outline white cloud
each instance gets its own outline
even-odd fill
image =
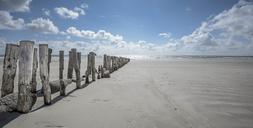
[[[89,5],[88,7],[88,4],[84,3],[83,4],[82,3],[80,7],[84,9],[88,9]]]
[[[190,47],[194,50],[199,49],[206,50],[211,48],[215,51],[225,51],[228,53],[233,53],[238,52],[238,54],[246,52],[252,52],[253,40],[253,1],[247,1],[241,0],[230,9],[226,10],[202,23],[200,27],[195,30],[192,34],[182,37],[181,40],[186,47]]]
[[[66,19],[77,19],[79,17],[79,13],[75,11],[68,9],[64,7],[58,7],[56,8],[55,9],[56,13],[62,17]]]
[[[74,9],[72,10],[65,7],[57,7],[54,9],[57,14],[66,19],[77,19],[80,15],[84,15],[86,14],[85,9],[88,9],[88,5],[85,3],[84,3],[79,6],[81,7],[74,7]]]
[[[72,36],[80,37],[88,39],[98,40],[102,40],[111,42],[112,43],[120,43],[124,42],[123,39],[123,37],[119,35],[114,35],[109,32],[107,32],[104,30],[100,30],[97,32],[96,32],[89,30],[78,30],[77,28],[73,27],[69,27],[66,31],[66,33]]]
[[[7,29],[11,30],[22,29],[24,25],[24,20],[20,18],[16,19],[13,18],[13,16],[11,16],[9,12],[5,11],[1,11],[0,9],[0,29]]]
[[[49,16],[50,16],[50,10],[46,9],[47,8],[42,8],[42,11],[44,15]]]
[[[73,9],[81,15],[85,15],[86,14],[84,10],[84,9],[77,7],[76,7]]]
[[[54,25],[54,23],[50,20],[48,19],[38,18],[33,20],[29,23],[27,23],[26,27],[29,29],[40,32],[47,34],[57,34],[59,32],[58,27]]]
[[[25,12],[30,10],[29,5],[30,4],[32,0],[0,0],[0,10],[4,10],[12,12]]]
[[[171,37],[171,33],[159,33],[159,36],[166,38],[170,38]]]

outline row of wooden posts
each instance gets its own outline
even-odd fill
[[[74,81],[76,85],[77,90],[86,86],[91,82],[96,80],[96,73],[97,75],[97,79],[104,78],[109,78],[111,73],[115,71],[123,66],[131,60],[128,58],[120,57],[104,55],[103,58],[103,65],[99,65],[96,70],[95,63],[96,53],[90,52],[87,56],[87,69],[84,75],[82,76],[80,71],[81,69],[81,52],[79,52],[74,48],[69,51],[69,58],[67,74],[67,78],[64,78],[63,72],[64,70],[64,51],[59,51],[59,80],[49,81],[50,67],[52,49],[48,48],[48,44],[39,44],[39,50],[35,49],[33,41],[24,40],[19,42],[19,45],[11,44],[7,44],[5,52],[3,68],[3,75],[1,92],[0,105],[0,113],[7,111],[12,111],[16,110],[20,112],[25,113],[29,112],[35,103],[37,99],[37,85],[36,76],[38,66],[40,69],[40,77],[42,85],[41,91],[44,97],[44,104],[47,105],[51,104],[51,94],[60,91],[60,95],[62,96],[66,95],[66,87]],[[18,75],[18,93],[14,93],[14,80],[16,75],[17,61],[19,70]],[[75,72],[75,78],[73,78],[73,72]],[[81,81],[86,81],[82,85]],[[39,60],[38,57],[38,50],[39,52]]]

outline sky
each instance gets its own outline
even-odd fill
[[[53,50],[56,55],[59,50],[69,51],[72,48],[76,48],[84,54],[94,50],[97,54],[132,55],[253,55],[253,0],[0,0],[0,54],[4,54],[5,43],[17,43],[21,40],[34,40],[36,44],[43,43],[47,43]]]

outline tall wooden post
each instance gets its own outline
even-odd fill
[[[107,56],[108,55],[104,54],[103,61],[103,68],[106,68],[107,66]]]
[[[63,76],[64,64],[64,51],[59,51],[59,72],[60,86],[60,95],[64,96],[65,94],[65,88],[63,80]]]
[[[86,75],[85,73],[86,78],[85,83],[88,84],[89,82],[89,76],[91,73],[91,69],[92,71],[91,66],[91,54],[88,54],[87,57],[87,66]]]
[[[79,63],[78,65],[79,62],[78,61],[77,52],[75,48],[73,48],[72,50],[71,48],[72,54],[72,58],[73,56],[72,61],[73,59],[73,64],[76,75],[76,86],[78,89],[81,88],[81,83],[80,74]]]
[[[68,79],[72,79],[73,77],[72,73],[73,75],[73,60],[72,51],[69,51],[69,57],[68,68],[68,72],[67,77]]]
[[[48,44],[40,44],[39,47],[39,53],[40,75],[41,80],[43,88],[44,100],[44,104],[49,105],[47,104],[51,104],[51,90],[49,84],[49,69],[48,65],[49,67],[48,58],[49,60],[48,53]]]
[[[81,68],[81,52],[77,52],[77,57],[79,68]]]
[[[51,58],[52,54],[52,49],[50,48],[48,48],[48,67],[49,79],[50,77],[50,65],[52,57]]]
[[[88,53],[91,55],[91,60],[90,58],[91,63],[91,67],[92,77],[92,81],[95,81],[96,79],[95,75],[96,71],[95,64],[95,58],[96,54],[93,52]]]
[[[37,82],[36,78],[37,74],[38,63],[38,59],[37,48],[34,48],[33,59],[33,63],[32,76],[31,91],[33,102],[32,100],[32,105],[31,107],[34,105],[37,99]]]
[[[34,42],[32,41],[20,41],[20,47],[19,66],[19,70],[18,87],[19,85],[18,92],[18,97],[17,110],[20,112],[26,113],[30,111],[31,105],[32,104],[31,89],[32,74],[33,62],[34,44]]]
[[[1,93],[1,97],[3,97],[9,94],[13,93],[14,87],[14,79],[16,75],[17,63],[19,52],[19,47],[18,45],[10,44],[6,44],[5,54],[4,58],[3,71],[2,84]]]
[[[77,62],[76,67],[77,69],[75,70],[78,70],[78,74],[76,71],[76,76],[78,76],[76,80],[77,80],[78,84],[77,82],[77,88],[81,88],[81,52],[77,52],[77,60],[76,64]]]
[[[36,93],[37,89],[36,91],[37,87],[36,89],[37,83],[36,78],[38,65],[38,61],[37,48],[34,48],[33,59],[33,63],[32,78],[32,87],[31,85],[32,88],[31,89],[33,93]]]

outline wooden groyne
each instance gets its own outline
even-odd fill
[[[50,105],[52,101],[51,94],[58,92],[60,92],[61,97],[66,95],[66,87],[74,82],[76,84],[76,88],[80,89],[89,85],[89,83],[96,81],[96,79],[106,78],[110,78],[110,74],[122,67],[131,60],[128,58],[105,55],[103,57],[103,65],[99,65],[96,69],[95,65],[96,53],[90,51],[87,56],[87,66],[85,70],[85,74],[81,76],[81,52],[79,52],[73,47],[69,52],[69,58],[68,60],[67,75],[65,79],[63,72],[65,68],[64,65],[64,51],[59,51],[59,80],[50,81],[50,70],[51,56],[53,49],[49,48],[47,44],[39,44],[38,50],[35,46],[35,41],[24,40],[19,42],[19,45],[9,44],[6,45],[3,68],[3,76],[1,92],[0,105],[0,112],[17,111],[23,113],[27,113],[31,110],[37,99],[37,83],[40,82],[36,80],[36,76],[38,67],[39,67],[40,81],[42,85],[41,93],[43,93],[44,101],[44,105]],[[14,92],[14,81],[16,74],[17,67],[19,69],[18,74],[18,93]],[[75,78],[73,78],[73,72],[75,72]]]

